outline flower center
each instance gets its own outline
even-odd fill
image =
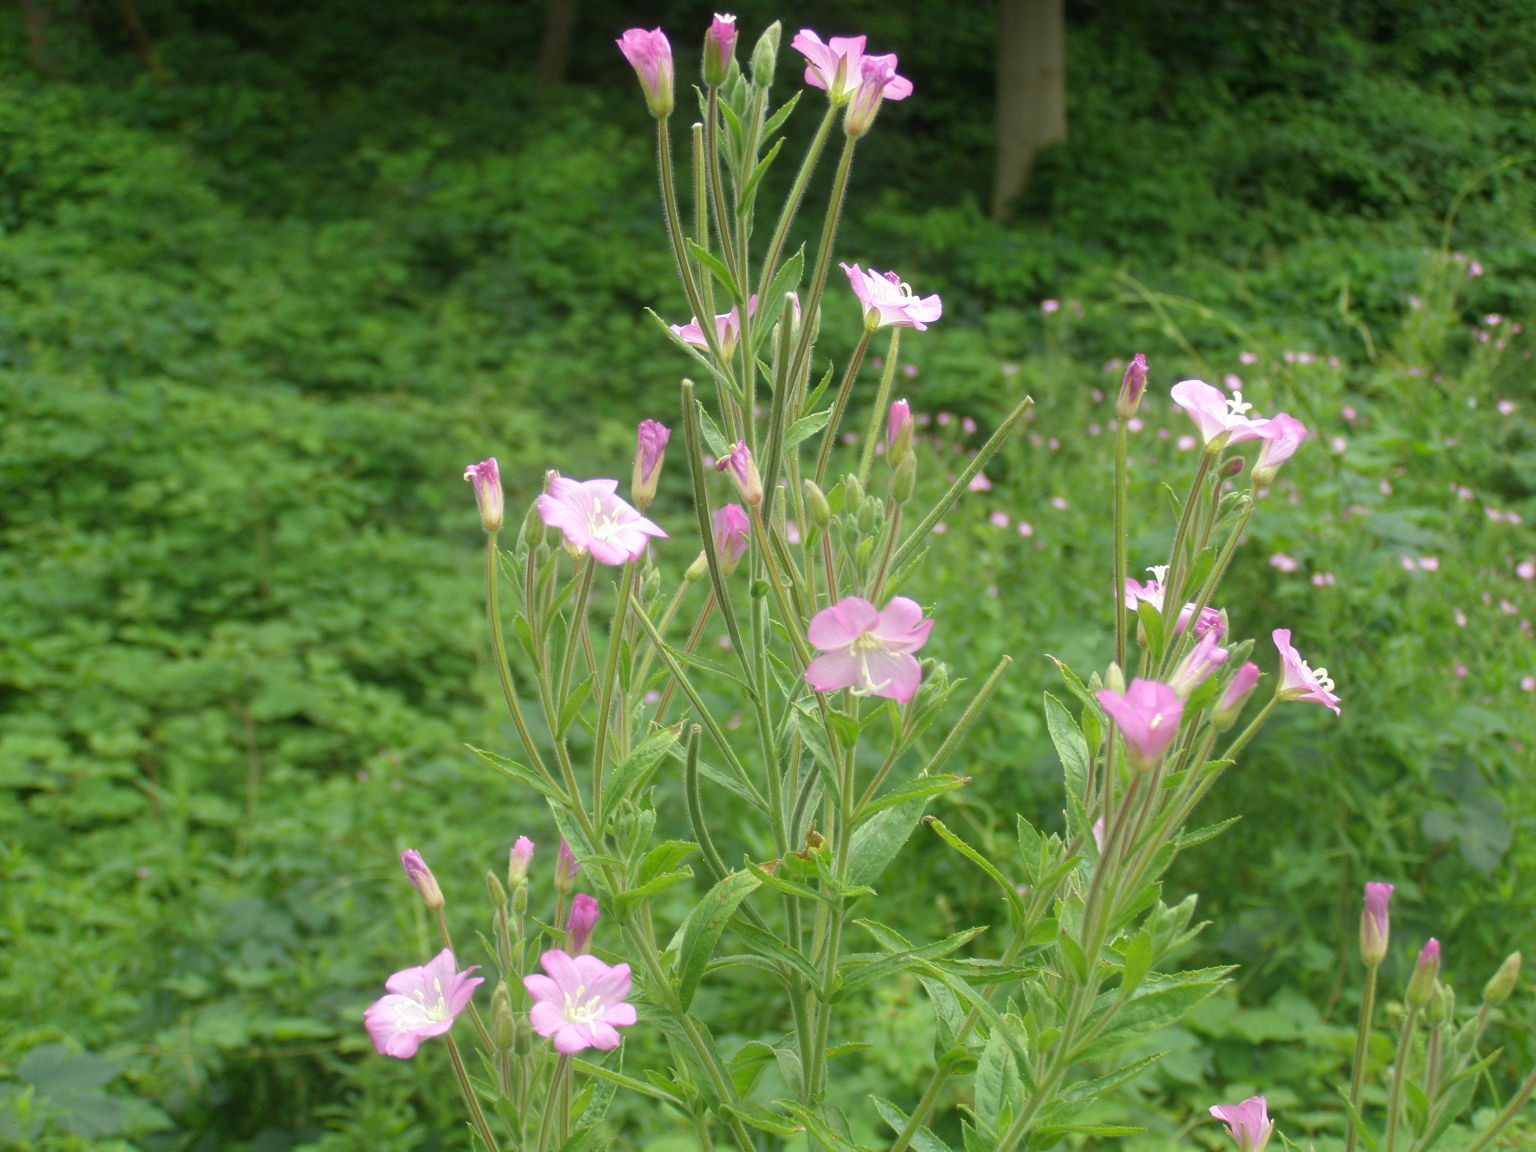
[[[1335,685],[1326,668],[1321,667],[1314,670],[1304,664],[1312,678],[1323,691],[1331,693],[1335,690]]]
[[[431,991],[420,989],[413,993],[425,1016],[436,1023],[451,1018],[441,981],[433,977]]]
[[[1236,390],[1227,402],[1230,416],[1245,416],[1252,409],[1252,405],[1243,401],[1241,390]]]
[[[605,511],[601,500],[594,497],[592,503],[592,509],[589,515],[588,526],[590,534],[596,539],[608,541],[619,531],[620,526],[611,512]]]
[[[563,1015],[568,1022],[581,1026],[589,1026],[598,1020],[602,1013],[604,1006],[601,998],[595,995],[587,997],[585,985],[577,987],[576,991],[565,993]]]

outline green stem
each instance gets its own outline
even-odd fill
[[[1113,583],[1112,592],[1115,609],[1115,661],[1120,670],[1125,671],[1128,623],[1126,603],[1127,555],[1128,521],[1127,516],[1127,455],[1128,451],[1126,420],[1120,419],[1117,423],[1114,470],[1113,553]]]
[[[1358,1134],[1354,1117],[1359,1114],[1361,1096],[1368,1053],[1368,1044],[1374,1016],[1378,979],[1378,965],[1370,964],[1367,969],[1355,1047],[1349,1099],[1351,1104],[1351,1113],[1346,1119],[1345,1152],[1353,1152]]]
[[[1464,1152],[1482,1152],[1513,1119],[1536,1091],[1536,1070],[1533,1070],[1505,1107],[1494,1120],[1486,1132],[1464,1150]]]
[[[858,475],[861,482],[867,484],[869,474],[872,468],[876,444],[879,442],[881,425],[885,418],[898,357],[901,328],[893,326],[888,350],[877,395],[871,412],[869,424],[862,450]]]
[[[1384,1152],[1394,1152],[1402,1109],[1402,1087],[1412,1041],[1412,1030],[1417,1017],[1417,1008],[1410,1004],[1406,1012],[1396,1055],[1388,1103],[1387,1126],[1384,1141]]]
[[[505,645],[499,610],[498,550],[496,544],[496,533],[487,533],[486,566],[486,593],[488,624],[496,667],[504,699],[532,765],[552,788],[558,788],[543,759],[529,729],[513,685]]]
[[[498,1152],[499,1146],[491,1131],[457,1046],[451,1035],[444,1034],[444,1038],[459,1086],[474,1125],[485,1145],[486,1152]]]
[[[818,487],[823,486],[827,467],[837,434],[837,430],[848,402],[856,376],[872,335],[871,331],[866,327],[848,365],[836,395],[826,427],[823,431],[821,447],[813,480]]]
[[[797,212],[810,176],[818,162],[839,108],[829,107],[807,151],[787,197],[767,250],[767,254],[760,273],[758,292],[760,296],[765,293],[775,273],[790,226]]]
[[[592,809],[595,814],[602,811],[602,791],[612,698],[617,678],[617,663],[626,616],[633,590],[635,562],[625,563],[609,638],[599,702],[594,741],[593,764]]]

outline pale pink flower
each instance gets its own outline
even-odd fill
[[[850,137],[861,136],[869,130],[884,99],[887,88],[897,79],[895,55],[864,57],[860,63],[860,81],[848,104],[844,119],[845,134]]]
[[[718,87],[726,78],[734,55],[737,38],[736,16],[715,14],[710,27],[706,32],[703,58],[703,74],[707,87]]]
[[[1276,694],[1281,700],[1306,700],[1321,704],[1333,710],[1336,714],[1340,713],[1340,698],[1333,693],[1334,685],[1325,668],[1312,669],[1291,644],[1291,631],[1287,629],[1275,629],[1271,635],[1282,661],[1282,679]]]
[[[1523,691],[1530,692],[1536,692],[1536,676],[1524,676],[1520,682],[1520,686]]]
[[[488,532],[496,532],[502,527],[504,514],[504,501],[497,460],[493,457],[467,467],[463,477],[473,484],[477,506],[484,530]]]
[[[849,102],[864,82],[864,69],[866,37],[832,37],[825,45],[815,32],[803,28],[792,40],[792,47],[803,55],[808,63],[803,77],[807,84],[826,90],[833,105],[839,106]],[[890,55],[869,57],[877,61],[889,60],[891,71],[884,79],[880,94],[883,99],[898,100],[906,98],[913,91],[911,81],[894,73],[897,57]]]
[[[840,264],[848,278],[853,291],[863,307],[865,327],[871,331],[886,326],[903,326],[925,331],[927,324],[941,318],[942,304],[938,294],[919,299],[895,272],[880,273],[862,270],[858,265]]]
[[[621,1043],[617,1028],[635,1024],[637,1017],[634,1007],[625,1001],[633,981],[628,964],[608,965],[592,955],[571,956],[560,950],[549,950],[540,957],[546,975],[532,974],[524,977],[524,985],[534,1001],[529,1018],[536,1033],[553,1040],[556,1051],[568,1055],[590,1048],[609,1051]]]
[[[716,511],[713,517],[713,538],[718,559],[725,571],[732,571],[748,548],[750,522],[743,508],[737,504],[726,504]]]
[[[1336,583],[1335,575],[1331,572],[1327,571],[1313,573],[1309,579],[1311,584],[1318,587],[1330,586]]]
[[[444,908],[444,897],[432,872],[417,850],[407,850],[401,853],[402,865],[406,876],[421,895],[427,908],[434,910]]]
[[[637,425],[637,450],[632,471],[631,494],[637,509],[643,511],[655,496],[659,479],[659,472],[670,436],[670,430],[659,422],[647,419]]]
[[[1070,506],[1065,497],[1058,495],[1054,495],[1048,500],[1053,508],[1059,511],[1066,511]]]
[[[1221,727],[1225,728],[1235,721],[1251,695],[1261,674],[1258,666],[1250,661],[1244,663],[1233,675],[1227,684],[1215,712],[1216,719]]]
[[[1180,662],[1171,675],[1169,685],[1180,698],[1187,699],[1229,656],[1228,650],[1219,646],[1220,632],[1209,628],[1198,640],[1192,649]]]
[[[809,625],[808,640],[821,654],[811,661],[804,677],[815,691],[826,692],[847,688],[861,695],[879,695],[904,704],[916,694],[921,678],[920,664],[912,653],[924,647],[933,621],[923,619],[921,607],[908,597],[895,597],[880,611],[862,597],[850,596],[817,613]]]
[[[1171,398],[1193,418],[1209,452],[1215,452],[1228,445],[1264,437],[1266,421],[1247,416],[1252,406],[1243,401],[1240,391],[1229,399],[1214,387],[1202,381],[1192,379],[1179,382],[1171,390]]]
[[[484,979],[469,976],[479,965],[458,972],[453,952],[446,948],[425,965],[396,972],[386,980],[387,994],[368,1008],[364,1015],[365,1025],[377,1051],[383,1055],[404,1059],[413,1057],[423,1039],[445,1033],[450,1029],[455,1018],[468,1004],[475,989]]]
[[[905,398],[892,402],[889,409],[885,444],[893,466],[901,461],[910,450],[914,435],[913,421],[909,403]]]
[[[648,31],[638,28],[628,29],[616,42],[624,55],[635,70],[644,91],[651,115],[658,118],[666,117],[673,110],[673,63],[670,45],[665,35],[659,28]]]
[[[994,511],[988,517],[989,523],[998,528],[1005,529],[1009,527],[1011,523],[1011,519],[1008,513],[1001,511]]]
[[[636,559],[645,551],[648,537],[667,537],[665,532],[616,495],[617,481],[610,479],[579,481],[556,475],[551,478],[549,491],[538,498],[536,506],[541,519],[546,525],[560,529],[564,534],[568,548],[578,555],[587,551],[600,563],[617,566]]]
[[[1263,1152],[1269,1141],[1273,1125],[1267,1114],[1267,1105],[1264,1097],[1256,1096],[1244,1100],[1241,1104],[1211,1106],[1209,1110],[1211,1115],[1227,1124],[1240,1152]]]
[[[1496,403],[1496,408],[1499,413],[1507,416],[1513,414],[1516,409],[1516,402],[1506,399],[1501,399]]]
[[[715,471],[729,471],[735,481],[742,499],[749,507],[761,503],[763,496],[762,481],[751,452],[743,440],[738,440],[726,455],[715,463]]]
[[[1385,957],[1388,949],[1390,925],[1388,906],[1394,887],[1393,883],[1369,882],[1365,884],[1364,905],[1360,928],[1360,944],[1362,957],[1367,965],[1374,966],[1379,965]]]
[[[574,953],[584,952],[600,914],[598,903],[594,897],[584,893],[578,893],[573,899],[567,920],[566,929],[569,949]]]
[[[1034,532],[1034,527],[1028,521],[1020,521],[1017,526],[1017,531],[1020,536],[1025,537],[1033,536]]]
[[[718,345],[724,358],[729,359],[733,354],[739,339],[741,323],[738,309],[734,307],[725,313],[717,314],[714,318]],[[669,325],[669,330],[683,342],[701,349],[708,349],[708,339],[695,316],[685,325]],[[754,294],[748,300],[747,313],[749,317],[754,316],[759,298]]]
[[[514,886],[522,882],[526,881],[535,847],[533,842],[527,836],[519,836],[509,853],[508,875],[509,883]]]
[[[1061,302],[1056,299],[1048,298],[1040,301],[1040,309],[1043,315],[1052,315],[1061,309]]]
[[[1530,580],[1536,579],[1536,561],[1530,560],[1524,560],[1516,565],[1516,573],[1521,579]]]
[[[1117,397],[1116,408],[1117,415],[1123,418],[1133,417],[1138,408],[1145,388],[1148,366],[1144,353],[1136,353],[1126,367],[1122,377],[1121,387]]]
[[[1179,436],[1175,442],[1175,446],[1178,451],[1183,452],[1192,450],[1196,445],[1198,441],[1194,436],[1185,434]]]
[[[1253,484],[1262,486],[1271,482],[1282,464],[1292,456],[1307,436],[1307,430],[1299,421],[1285,413],[1281,413],[1262,422],[1262,444],[1252,472]]]
[[[580,870],[580,865],[566,840],[562,838],[559,845],[554,880],[554,885],[558,893],[569,892],[574,885],[575,879]]]
[[[1184,703],[1169,685],[1139,678],[1133,679],[1123,695],[1108,689],[1099,690],[1095,696],[1121,732],[1130,762],[1139,770],[1149,769],[1158,763],[1177,734]]]
[[[991,480],[982,471],[978,471],[967,484],[968,491],[979,492],[991,491],[992,486]]]

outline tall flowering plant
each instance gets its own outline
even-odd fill
[[[547,475],[509,542],[502,540],[506,505],[494,459],[468,468],[486,537],[485,596],[493,661],[519,753],[478,752],[517,786],[545,798],[560,849],[542,878],[527,837],[512,845],[505,874],[486,876],[493,914],[481,964],[460,970],[443,892],[419,853],[405,853],[404,873],[435,917],[443,951],[423,966],[395,973],[365,1020],[380,1054],[403,1059],[446,1049],[480,1147],[493,1150],[603,1147],[607,1103],[625,1092],[690,1130],[700,1149],[769,1150],[795,1140],[835,1152],[863,1149],[850,1133],[883,1124],[888,1151],[1044,1149],[1071,1134],[1099,1141],[1135,1130],[1099,1119],[1102,1098],[1156,1058],[1126,1055],[1221,987],[1227,968],[1180,970],[1172,958],[1194,933],[1194,897],[1165,902],[1161,878],[1181,848],[1205,836],[1187,823],[1276,707],[1295,701],[1344,708],[1334,683],[1299,654],[1291,630],[1273,626],[1269,692],[1248,631],[1272,626],[1220,601],[1220,584],[1267,484],[1307,437],[1300,423],[1193,380],[1171,388],[1206,443],[1203,455],[1145,582],[1130,577],[1126,427],[1150,385],[1147,359],[1133,357],[1117,405],[1112,567],[1103,584],[1104,661],[1084,676],[1067,668],[1043,709],[1063,774],[1063,821],[1051,830],[1020,818],[1014,851],[983,852],[943,820],[945,797],[968,782],[949,770],[1008,669],[1008,660],[965,681],[949,671],[951,607],[927,604],[922,559],[934,529],[1017,428],[1031,401],[1023,396],[936,502],[915,500],[917,470],[932,464],[907,400],[891,397],[902,337],[942,321],[942,302],[839,242],[854,160],[882,104],[914,93],[894,56],[866,53],[866,37],[794,36],[806,87],[772,108],[781,30],[769,27],[741,67],[734,16],[718,15],[705,33],[699,122],[691,132],[693,212],[680,210],[673,160],[674,59],[664,32],[634,28],[619,40],[655,121],[663,223],[689,316],[657,332],[695,365],[670,428],[650,413],[639,423],[628,500],[615,479]],[[869,1048],[856,998],[896,979],[921,987],[931,1006],[933,1062],[911,1100],[850,1098],[830,1067]],[[997,924],[915,939],[881,920],[882,902],[903,899],[886,871],[915,837],[956,857],[993,891]],[[764,215],[756,202],[786,119],[806,93],[825,105],[781,207]],[[1209,1108],[1243,1149],[1263,1149],[1275,1127],[1262,1096]],[[759,1036],[729,1035],[707,1007],[748,979],[763,1007]],[[1430,1089],[1419,1094],[1436,1109],[1468,1072],[1471,1048],[1442,1030]],[[815,243],[791,250],[788,237],[827,152],[838,154]],[[1372,886],[1363,932],[1372,981],[1386,951],[1386,885]],[[1452,1017],[1433,974],[1415,977],[1408,1011],[1445,1029]],[[847,364],[826,367],[815,347],[824,324],[859,333]],[[1416,1119],[1394,1104],[1385,1148],[1405,1125],[1421,1137],[1442,1115]],[[1338,1126],[1353,1138],[1363,1107],[1358,1079]],[[880,375],[863,390],[865,353],[879,338]],[[479,1065],[463,1060],[455,1032],[478,1043]]]

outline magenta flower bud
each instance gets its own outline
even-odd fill
[[[1334,683],[1324,667],[1313,670],[1290,643],[1291,631],[1287,629],[1275,629],[1271,635],[1282,660],[1282,679],[1276,694],[1281,701],[1305,700],[1322,704],[1339,714],[1340,698],[1334,694]]]
[[[1181,699],[1188,699],[1194,692],[1229,656],[1228,650],[1217,645],[1221,634],[1212,628],[1206,631],[1175,669],[1170,679],[1170,685]]]
[[[1267,1114],[1267,1105],[1264,1097],[1258,1096],[1246,1099],[1241,1104],[1210,1106],[1210,1114],[1227,1124],[1240,1152],[1263,1152],[1269,1140],[1273,1125]]]
[[[908,401],[904,398],[893,401],[889,409],[886,443],[887,457],[893,468],[910,452],[914,436],[913,421]]]
[[[635,28],[626,31],[616,43],[636,72],[644,91],[649,109],[653,117],[660,119],[667,117],[673,109],[673,64],[670,43],[659,28],[649,31]]]
[[[1219,732],[1231,727],[1246,704],[1254,689],[1260,676],[1260,668],[1250,661],[1243,664],[1230,679],[1212,716],[1213,724]]]
[[[762,482],[751,452],[743,440],[738,440],[726,456],[717,461],[715,467],[717,471],[730,470],[742,499],[749,507],[761,503],[763,496]]]
[[[573,899],[567,922],[568,950],[575,955],[584,952],[599,917],[599,908],[597,900],[589,895],[580,892]]]
[[[509,853],[508,876],[509,887],[515,887],[526,882],[535,847],[534,843],[526,836],[519,836]]]
[[[1281,413],[1266,421],[1262,421],[1263,426],[1261,448],[1252,472],[1252,481],[1255,486],[1265,486],[1273,480],[1281,465],[1295,453],[1308,434],[1301,422],[1286,414]]]
[[[1380,965],[1387,953],[1389,940],[1389,922],[1388,905],[1394,889],[1394,884],[1379,882],[1367,882],[1364,891],[1364,901],[1360,929],[1360,945],[1362,957],[1366,966],[1374,968]]]
[[[632,473],[631,488],[631,497],[636,510],[643,511],[655,497],[659,475],[670,433],[667,427],[654,420],[644,420],[637,426],[637,450]]]
[[[702,72],[705,85],[710,88],[718,87],[726,80],[734,55],[737,37],[736,16],[715,14],[705,37]]]
[[[566,894],[572,889],[580,866],[566,841],[562,837],[559,847],[554,882],[557,893]]]
[[[1138,410],[1145,387],[1148,370],[1148,366],[1144,354],[1136,353],[1124,371],[1116,406],[1116,413],[1122,420],[1131,418]]]
[[[716,553],[722,569],[728,573],[733,570],[748,548],[750,525],[747,515],[739,504],[726,504],[715,512],[713,519],[713,537]]]
[[[416,850],[406,850],[401,855],[402,865],[406,876],[419,892],[428,908],[434,911],[443,908],[445,901],[437,882],[430,869]]]
[[[1404,997],[1411,1007],[1422,1009],[1429,1004],[1434,995],[1439,973],[1441,948],[1437,939],[1431,938],[1425,944],[1419,954]]]
[[[504,519],[504,501],[497,460],[493,457],[467,467],[463,477],[472,483],[483,528],[488,532],[498,532],[502,526]]]
[[[1094,694],[1121,732],[1128,758],[1133,768],[1143,772],[1156,766],[1177,734],[1184,703],[1169,685],[1137,678],[1133,680],[1123,695],[1110,689],[1103,689]]]

